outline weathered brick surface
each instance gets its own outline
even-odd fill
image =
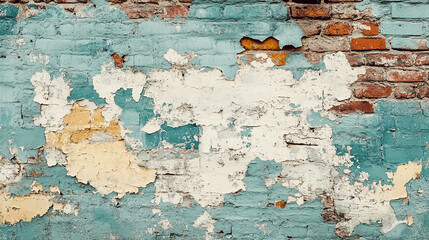
[[[0,239],[377,239],[429,239],[428,160],[429,87],[428,2],[423,0],[287,0],[230,0],[220,1],[198,0],[0,0]]]

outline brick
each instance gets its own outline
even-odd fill
[[[364,22],[360,24],[364,26],[361,29],[363,35],[369,36],[374,35],[378,35],[379,33],[379,27],[374,23],[368,22]],[[370,29],[367,29],[368,28]]]
[[[424,65],[429,65],[429,53],[420,53],[416,55],[415,65],[419,66]]]
[[[336,106],[332,107],[329,111],[333,111],[341,113],[351,113],[359,111],[363,113],[374,113],[374,108],[372,104],[366,101],[352,101],[354,102],[346,103]]]
[[[335,23],[331,23],[326,26],[324,33],[326,35],[331,35],[335,36],[342,35],[348,35],[352,33],[352,27],[350,23],[337,22]]]
[[[416,97],[416,89],[412,86],[396,86],[394,89],[394,94],[395,98],[400,99],[407,99]]]
[[[344,38],[334,38],[336,39],[325,37],[320,36],[316,36],[314,37],[306,38],[302,39],[302,43],[303,49],[312,51],[317,52],[330,52],[345,51],[349,51],[350,49],[350,45],[348,44],[349,40]]]
[[[298,24],[301,28],[306,36],[311,36],[320,34],[321,30],[321,24],[318,22],[305,22],[297,21]]]
[[[428,15],[429,10],[429,6],[427,3],[419,4],[411,4],[395,3],[391,5],[392,11],[392,18],[396,19],[403,19],[407,18],[412,19],[428,19],[429,17],[429,13]]]
[[[331,10],[331,14],[332,18],[343,19],[351,19],[355,20],[364,19],[368,19],[373,17],[372,10],[370,9],[366,9],[362,11],[356,9],[354,4],[333,4]]]
[[[358,51],[373,50],[382,50],[386,49],[386,42],[384,38],[353,38],[351,42],[351,49],[354,50]]]
[[[280,49],[279,45],[279,41],[276,39],[271,37],[266,39],[263,42],[249,38],[243,38],[240,42],[241,46],[246,49],[249,50],[278,50]]]
[[[419,36],[419,35],[423,34],[423,27],[421,23],[417,23],[401,21],[383,21],[380,26],[381,32],[382,34],[391,35],[415,35]]]
[[[428,98],[429,96],[429,86],[427,85],[425,85],[418,88],[417,96],[420,98]]]
[[[380,66],[399,66],[404,67],[413,66],[414,62],[412,54],[403,54],[381,53],[372,53],[370,54],[366,54],[365,56],[367,61],[367,65]]]
[[[365,68],[365,74],[358,75],[358,81],[384,81],[386,78],[386,73],[385,69],[381,68],[380,68],[369,67]]]
[[[121,8],[127,15],[130,19],[147,18],[151,18],[153,15],[155,11],[155,8],[150,8],[139,6],[121,6]]]
[[[412,70],[389,70],[387,73],[387,81],[396,82],[423,82],[426,77],[426,72],[422,71]]]
[[[163,7],[163,10],[161,14],[159,14],[160,17],[167,18],[183,17],[185,17],[188,15],[188,11],[189,7],[185,6],[177,5],[179,6],[167,6]]]
[[[428,48],[428,44],[427,39],[421,39],[403,38],[393,38],[391,41],[391,45],[393,49],[402,50],[427,50]]]
[[[291,9],[293,19],[294,18],[306,18],[325,19],[329,19],[331,15],[330,12],[330,8],[326,6],[316,5],[304,5],[302,6],[293,6]]]
[[[386,86],[379,85],[373,84],[369,84],[371,85],[365,85],[359,86],[355,88],[354,93],[355,97],[360,98],[383,98],[391,96],[392,90],[390,87]]]
[[[125,61],[125,58],[127,55],[122,56],[122,57],[117,54],[112,54],[111,57],[112,57],[114,61],[115,67],[120,68],[122,68]]]
[[[365,64],[365,59],[362,54],[356,53],[348,53],[347,52],[346,57],[349,63],[352,67],[361,66]]]
[[[323,57],[323,54],[319,53],[305,53],[305,57],[307,58],[308,62],[310,62],[312,64],[319,64],[321,61]]]

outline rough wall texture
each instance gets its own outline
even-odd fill
[[[56,1],[0,0],[0,239],[339,239],[429,239],[429,84],[429,2],[425,0],[293,0],[111,0],[60,0]]]

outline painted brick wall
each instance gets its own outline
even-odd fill
[[[56,1],[0,0],[0,239],[429,239],[429,101],[429,2],[425,0],[294,0],[290,1],[274,0],[60,0]]]

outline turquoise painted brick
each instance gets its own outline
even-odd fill
[[[56,52],[60,51],[65,52],[69,52],[73,51],[74,47],[74,42],[71,40],[51,39],[37,39],[35,43],[35,48],[40,50],[42,53],[46,53],[48,51],[54,51]]]
[[[216,43],[215,39],[210,37],[188,37],[184,38],[178,39],[177,43],[179,48],[184,49],[188,49],[193,51],[204,50],[213,49]]]
[[[223,10],[220,5],[200,5],[194,4],[196,5],[192,5],[189,11],[189,17],[190,19],[194,18],[199,19],[213,20],[218,19],[222,19],[223,17]]]
[[[391,40],[391,47],[394,49],[410,49],[412,50],[425,49],[429,43],[427,43],[427,40],[419,38],[420,39],[406,38],[396,38],[396,37]]]
[[[382,34],[393,35],[418,35],[416,36],[423,34],[423,27],[421,23],[408,22],[402,21],[383,21],[380,25],[381,32]]]
[[[0,5],[0,19],[9,18],[16,18],[16,17],[18,14],[18,7],[16,7],[10,4],[3,4],[5,5]]]
[[[288,18],[288,9],[282,4],[277,4],[275,5],[270,5],[271,10],[273,18],[279,20],[284,20]]]
[[[224,18],[227,19],[242,19],[251,20],[269,18],[271,17],[271,10],[270,6],[266,5],[260,5],[254,4],[250,5],[247,4],[243,5],[231,5],[225,6],[224,11]]]
[[[15,87],[6,85],[2,85],[1,87],[0,85],[0,103],[3,102],[12,102],[16,101],[15,98],[16,94],[16,90]]]
[[[21,103],[3,103],[1,104],[0,105],[0,126],[4,127],[5,126],[20,125],[22,124],[21,113]]]
[[[156,65],[156,61],[154,57],[151,55],[136,55],[131,57],[135,60],[133,60],[133,64],[136,66],[154,66]],[[130,55],[127,59],[131,59]]]
[[[61,67],[68,68],[73,68],[83,70],[96,69],[100,68],[100,63],[96,60],[100,60],[91,56],[85,55],[78,55],[62,54],[60,57],[60,63]]]
[[[392,4],[392,18],[396,18],[401,19],[399,18],[407,19],[405,18],[414,19],[428,19],[429,17],[429,4],[411,4],[399,3],[396,3]]]
[[[399,146],[401,147],[385,145],[387,146],[383,146],[384,156],[384,163],[387,164],[391,164],[396,165],[408,163],[410,161],[422,160],[423,158],[423,151],[424,147],[415,146],[409,147],[405,147]]]

